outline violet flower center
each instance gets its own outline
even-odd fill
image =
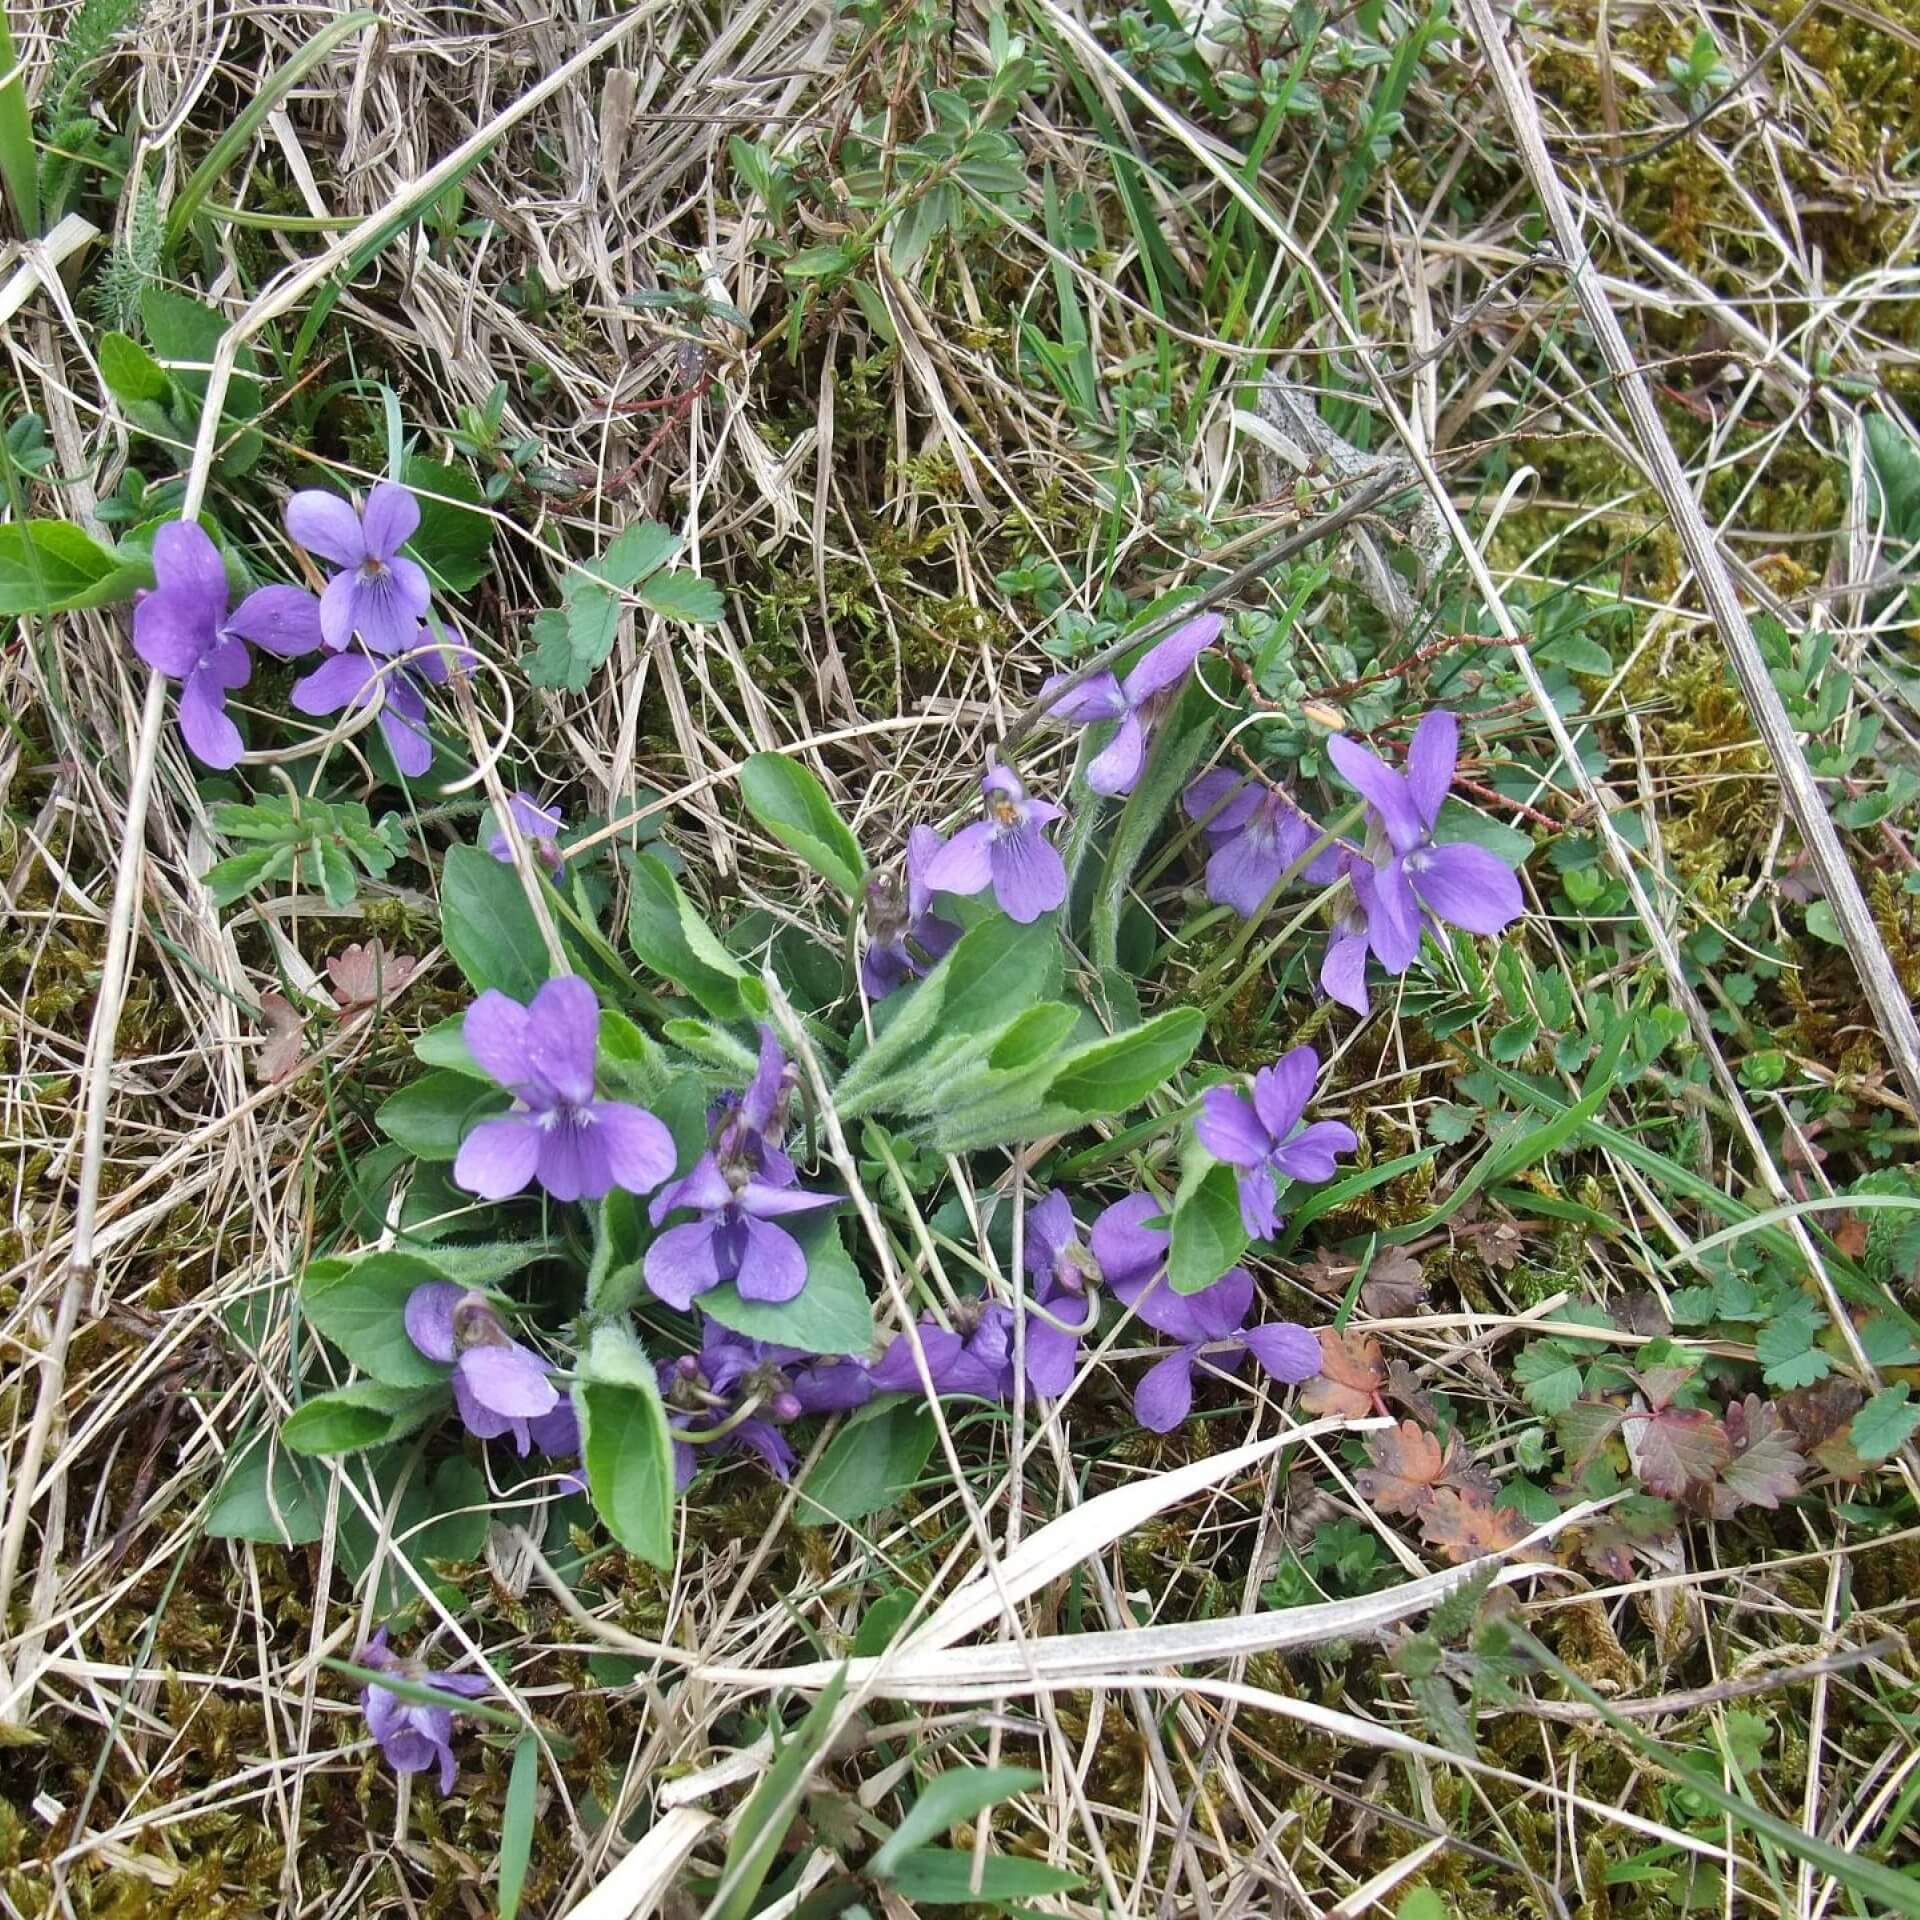
[[[469,1294],[456,1304],[453,1311],[453,1336],[456,1349],[462,1352],[485,1346],[507,1346],[513,1343],[490,1304],[479,1294]]]
[[[562,1100],[535,1113],[534,1124],[539,1131],[548,1133],[557,1132],[572,1134],[583,1132],[596,1124],[596,1117],[591,1107]]]
[[[866,913],[870,938],[878,944],[890,946],[903,940],[907,929],[907,905],[900,886],[892,876],[875,876],[867,882]]]
[[[986,801],[986,811],[992,823],[1001,831],[1016,830],[1022,823],[1022,810],[1020,802],[1005,794],[995,794]]]
[[[1099,1264],[1089,1249],[1078,1240],[1072,1240],[1059,1251],[1054,1264],[1054,1278],[1064,1289],[1076,1294],[1083,1294],[1101,1284],[1102,1276]]]

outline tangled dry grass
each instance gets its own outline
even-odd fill
[[[1045,62],[1010,123],[1029,181],[1009,203],[966,198],[931,276],[877,264],[865,295],[800,304],[774,224],[729,150],[738,135],[831,176],[855,130],[885,151],[926,127],[928,92],[990,69],[980,10],[765,0],[382,8],[284,95],[214,187],[217,217],[168,255],[157,236],[211,144],[336,10],[155,1],[91,59],[85,96],[128,137],[122,186],[58,271],[46,243],[14,247],[1,274],[9,416],[43,420],[65,515],[87,524],[121,488],[135,438],[97,359],[133,285],[168,276],[286,336],[323,285],[339,298],[311,356],[262,417],[270,464],[359,486],[381,474],[400,411],[434,454],[506,382],[498,449],[531,446],[473,611],[503,668],[474,682],[470,733],[610,834],[662,826],[734,914],[835,947],[833,912],[734,802],[739,762],[769,748],[805,758],[874,853],[963,806],[981,757],[1056,663],[1046,645],[1113,580],[1142,598],[1259,554],[1316,513],[1341,457],[1402,463],[1422,510],[1325,545],[1335,594],[1392,610],[1405,654],[1438,656],[1441,606],[1529,607],[1602,574],[1624,641],[1569,705],[1533,670],[1512,733],[1569,749],[1505,817],[1600,837],[1624,968],[1660,981],[1713,1071],[1614,1117],[1761,1209],[1822,1197],[1822,1154],[1793,1095],[1842,1088],[1910,1158],[1920,1089],[1910,802],[1844,845],[1817,830],[1845,783],[1817,774],[1748,625],[1755,609],[1832,638],[1846,711],[1884,722],[1869,784],[1916,763],[1907,546],[1875,505],[1865,424],[1913,398],[1919,23],[1881,5],[1466,7],[1377,127],[1365,65],[1326,79],[1323,116],[1234,109],[1215,81],[1267,27],[1233,4],[1121,10],[1030,0],[1007,22]],[[671,1579],[615,1555],[583,1608],[526,1493],[503,1488],[480,1555],[439,1572],[343,1472],[311,1549],[209,1540],[202,1523],[237,1443],[288,1411],[291,1274],[355,1221],[349,1169],[416,1033],[457,1005],[432,899],[404,888],[220,913],[198,880],[215,854],[202,778],[155,718],[120,612],[13,622],[1,659],[10,1210],[0,1251],[8,1450],[0,1557],[0,1898],[15,1915],[490,1913],[508,1744],[476,1739],[452,1798],[394,1791],[336,1672],[397,1590],[572,1744],[545,1757],[526,1911],[596,1920],[705,1910],[729,1825],[769,1763],[764,1694],[839,1662],[882,1583],[982,1600],[916,1683],[863,1670],[804,1804],[794,1872],[767,1913],[794,1912],[930,1754],[1033,1763],[1046,1781],[975,1840],[1085,1875],[1051,1911],[1173,1916],[1874,1911],[1869,1901],[1704,1804],[1579,1693],[1531,1677],[1485,1714],[1477,1757],[1441,1742],[1382,1650],[1452,1579],[1348,1597],[1285,1634],[1260,1596],[1288,1555],[1337,1524],[1368,1537],[1396,1584],[1435,1568],[1361,1497],[1337,1436],[1251,1399],[1171,1447],[1127,1430],[1109,1348],[1060,1402],[948,1444],[917,1498],[870,1529],[804,1528],[805,1490],[735,1476],[688,1511]],[[1697,1526],[1609,1581],[1559,1551],[1565,1514],[1502,1577],[1516,1613],[1590,1689],[1754,1804],[1843,1850],[1910,1867],[1920,1756],[1911,1695],[1914,1461],[1904,1448],[1864,1481],[1824,1483],[1763,1537]],[[1715,1221],[1603,1146],[1558,1189],[1614,1223],[1497,1266],[1446,1240],[1430,1307],[1355,1313],[1420,1384],[1484,1415],[1488,1458],[1515,1444],[1511,1354],[1581,1301],[1661,1288]],[[729,609],[697,632],[629,614],[587,694],[532,689],[517,666],[529,618],[624,524],[667,521]],[[1774,1079],[1717,979],[1699,988],[1682,949],[1811,870],[1835,910],[1836,944],[1771,911],[1805,1013]],[[273,992],[324,990],[326,957],[373,933],[422,960],[407,993],[262,1072]],[[1392,1011],[1347,1058],[1342,1088],[1384,1161],[1451,1096],[1433,1045]],[[97,0],[15,18],[28,87],[45,90]],[[1787,1216],[1866,1384],[1912,1371],[1867,1353],[1799,1215]],[[1695,101],[1661,86],[1705,26],[1728,70]],[[1347,424],[1304,450],[1276,422],[1302,392]],[[1337,712],[1354,676],[1323,647],[1304,685]],[[1366,8],[1316,24],[1335,48],[1374,37]],[[1036,333],[1095,380],[1047,377]],[[1178,23],[1222,29],[1183,52],[1156,43]],[[1065,748],[1042,737],[1029,770],[1066,777]],[[1355,171],[1351,121],[1385,157]]]

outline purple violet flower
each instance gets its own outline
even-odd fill
[[[1113,797],[1130,793],[1140,774],[1153,733],[1194,662],[1217,639],[1225,624],[1222,616],[1207,612],[1185,623],[1150,648],[1122,681],[1109,671],[1071,689],[1048,709],[1051,717],[1080,727],[1118,720],[1116,734],[1086,768],[1087,783],[1094,792]],[[1055,675],[1041,689],[1041,699],[1071,676]]]
[[[861,981],[869,1000],[882,1000],[910,980],[921,976],[951,950],[962,930],[932,912],[932,889],[925,878],[928,865],[944,844],[935,830],[921,824],[910,831],[904,864],[906,885],[903,899],[898,878],[890,874],[872,876],[866,885],[865,910],[869,941],[861,961]]]
[[[1433,830],[1452,781],[1458,750],[1458,720],[1451,712],[1435,711],[1423,716],[1410,744],[1404,776],[1344,734],[1329,739],[1328,752],[1340,777],[1370,804],[1368,851],[1374,870],[1371,902],[1363,909],[1372,951],[1391,974],[1403,973],[1419,952],[1423,914],[1475,934],[1498,934],[1525,910],[1515,874],[1488,850],[1467,843],[1434,844]]]
[[[558,844],[558,836],[564,826],[564,819],[557,806],[542,806],[523,791],[515,791],[508,804],[513,825],[527,842],[533,854],[550,872],[557,873],[565,860]],[[505,826],[497,826],[486,844],[486,850],[495,860],[511,863],[512,854]]]
[[[1185,791],[1182,805],[1189,818],[1201,823],[1212,850],[1206,869],[1207,898],[1249,919],[1258,912],[1283,875],[1306,853],[1322,833],[1279,788],[1263,786],[1222,767],[1200,776]],[[1337,876],[1337,852],[1328,847],[1306,866],[1300,877],[1311,884],[1324,885]]]
[[[1321,1371],[1321,1349],[1316,1335],[1306,1327],[1282,1320],[1248,1328],[1246,1322],[1256,1299],[1253,1278],[1244,1268],[1235,1267],[1209,1286],[1191,1294],[1175,1293],[1160,1271],[1113,1282],[1115,1292],[1145,1323],[1176,1341],[1175,1349],[1150,1368],[1137,1384],[1133,1404],[1136,1417],[1150,1432],[1167,1433],[1177,1427],[1191,1410],[1194,1368],[1197,1362],[1227,1373],[1237,1373],[1250,1352],[1261,1370],[1277,1381],[1293,1386],[1313,1378]]]
[[[424,1357],[453,1367],[452,1384],[456,1406],[466,1430],[482,1440],[511,1435],[522,1458],[535,1442],[548,1452],[578,1451],[578,1423],[567,1425],[555,1419],[561,1408],[572,1411],[548,1377],[548,1363],[534,1350],[514,1340],[486,1295],[448,1282],[428,1282],[412,1290],[404,1307],[405,1332]]]
[[[236,764],[244,747],[237,727],[226,711],[226,695],[250,680],[249,642],[284,658],[314,651],[321,639],[319,604],[311,594],[289,585],[269,585],[249,594],[229,618],[229,591],[224,565],[215,543],[196,521],[175,521],[158,528],[152,545],[156,587],[135,601],[132,644],[142,661],[180,684],[179,724],[188,748],[204,765],[222,770]]]
[[[1013,1310],[1000,1303],[968,1298],[952,1314],[953,1328],[944,1327],[929,1314],[918,1321],[918,1333],[935,1393],[940,1397],[965,1396],[1000,1402],[1012,1396]],[[875,1392],[923,1392],[920,1374],[907,1335],[896,1335],[868,1375]]]
[[[1269,1239],[1278,1231],[1275,1174],[1310,1184],[1326,1182],[1335,1172],[1335,1154],[1355,1150],[1358,1136],[1343,1122],[1323,1121],[1302,1126],[1301,1118],[1314,1092],[1320,1064],[1312,1047],[1302,1045],[1254,1075],[1251,1100],[1223,1086],[1208,1088],[1194,1123],[1199,1143],[1216,1159],[1240,1169],[1238,1188],[1243,1225],[1252,1238]]]
[[[1373,869],[1369,863],[1351,849],[1339,849],[1339,871],[1347,879],[1349,892],[1340,904],[1322,959],[1318,982],[1326,996],[1364,1016],[1370,1011],[1370,999],[1365,977],[1374,907]]]
[[[410,490],[383,480],[372,487],[360,513],[343,497],[319,490],[295,492],[286,509],[286,526],[294,541],[341,569],[329,582],[320,601],[321,630],[328,647],[340,654],[357,634],[373,653],[396,654],[411,648],[432,596],[424,569],[398,551],[420,526],[420,507]]]
[[[461,1710],[461,1700],[480,1697],[491,1690],[491,1682],[482,1674],[434,1672],[423,1663],[390,1652],[384,1625],[358,1654],[356,1664],[378,1671],[389,1671],[448,1696],[445,1706],[417,1704],[373,1683],[363,1688],[359,1701],[371,1732],[396,1775],[409,1775],[437,1768],[440,1793],[451,1793],[457,1772],[451,1743],[455,1714]]]
[[[1015,922],[1030,923],[1065,902],[1068,879],[1060,853],[1045,839],[1043,829],[1062,816],[1060,807],[1029,798],[1021,781],[1008,767],[996,767],[981,779],[987,817],[963,829],[928,857],[922,874],[929,891],[973,895],[991,886],[998,904]]]
[[[713,1434],[711,1441],[674,1440],[676,1487],[683,1491],[693,1479],[698,1462],[697,1447],[742,1448],[757,1454],[780,1480],[789,1477],[796,1459],[779,1428],[806,1415],[849,1411],[867,1402],[873,1392],[866,1363],[852,1358],[808,1355],[796,1349],[758,1341],[705,1321],[700,1352],[660,1363],[656,1373],[674,1433]]]
[[[792,1187],[797,1177],[792,1161],[783,1150],[789,1105],[797,1087],[797,1077],[787,1062],[772,1027],[762,1024],[759,1029],[760,1045],[754,1077],[743,1091],[724,1093],[708,1108],[709,1148],[722,1166],[739,1161],[775,1187]]]
[[[1029,1386],[1036,1395],[1055,1397],[1067,1391],[1076,1370],[1080,1340],[1095,1327],[1099,1317],[1098,1290],[1102,1274],[1097,1258],[1084,1242],[1066,1194],[1054,1190],[1028,1210],[1025,1222],[1024,1261],[1033,1284],[1032,1299],[1051,1319],[1029,1312],[1024,1331],[1025,1367]]]
[[[461,1144],[453,1171],[456,1184],[489,1200],[509,1198],[535,1180],[556,1200],[598,1199],[616,1185],[635,1193],[649,1193],[672,1175],[677,1156],[669,1131],[654,1115],[633,1104],[596,1098],[595,1069],[600,1009],[593,990],[584,979],[571,975],[544,983],[527,1006],[488,988],[467,1009],[462,1028],[466,1044],[483,1071],[515,1095],[512,1111],[478,1124]]]
[[[1124,1231],[1135,1210],[1143,1205],[1148,1216],[1161,1210],[1156,1203],[1137,1196],[1104,1209],[1085,1238],[1064,1194],[1053,1191],[1028,1210],[1024,1259],[1033,1284],[1032,1299],[1051,1319],[1029,1312],[1024,1330],[1027,1383],[1035,1397],[1056,1397],[1070,1387],[1078,1362],[1079,1343],[1097,1324],[1099,1285],[1133,1271],[1139,1251]],[[919,1336],[936,1393],[1005,1401],[1013,1398],[1015,1315],[1010,1305],[964,1298],[953,1312],[951,1329],[928,1314],[918,1321]],[[923,1392],[911,1345],[904,1334],[895,1336],[871,1371],[875,1391]],[[1161,1234],[1157,1256],[1164,1259],[1166,1236]]]
[[[686,1176],[656,1195],[649,1208],[655,1227],[676,1209],[693,1209],[700,1217],[659,1234],[646,1251],[643,1273],[650,1290],[664,1302],[685,1312],[695,1297],[726,1281],[736,1281],[741,1298],[778,1303],[795,1297],[807,1284],[805,1251],[777,1219],[838,1204],[839,1196],[797,1189],[793,1164],[781,1148],[787,1092],[786,1064],[771,1030],[763,1027],[760,1060],[753,1080],[736,1102],[722,1101],[710,1113],[712,1145]]]
[[[447,650],[427,641],[425,628],[414,629],[420,644],[381,660],[357,640],[342,651],[332,651],[320,666],[297,681],[289,692],[290,705],[303,714],[318,717],[365,705],[379,691],[383,696],[378,723],[397,769],[410,780],[423,775],[432,763],[433,745],[426,728],[425,686],[444,684],[448,677]],[[466,648],[454,651],[463,662],[472,658]]]

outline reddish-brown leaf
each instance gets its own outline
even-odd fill
[[[1329,1249],[1319,1247],[1300,1269],[1300,1276],[1313,1291],[1324,1296],[1337,1298],[1343,1295],[1356,1270],[1355,1262],[1342,1259]]]
[[[1656,1410],[1638,1409],[1630,1410],[1623,1423],[1623,1433],[1636,1475],[1649,1491],[1667,1498],[1681,1498],[1694,1485],[1711,1482],[1730,1459],[1731,1448],[1724,1425],[1706,1410],[1665,1406]]]
[[[1620,1518],[1621,1508],[1583,1532],[1580,1553],[1587,1564],[1604,1577],[1624,1584],[1635,1579],[1637,1563],[1655,1564],[1649,1549],[1674,1538],[1673,1526],[1650,1524],[1646,1519]]]
[[[306,1049],[304,1023],[300,1014],[280,992],[272,990],[261,997],[260,1010],[267,1024],[268,1038],[256,1061],[256,1075],[264,1085],[273,1085],[285,1080],[294,1070]]]
[[[1796,1389],[1781,1395],[1778,1404],[1781,1414],[1798,1439],[1803,1451],[1811,1452],[1848,1427],[1865,1399],[1863,1391],[1849,1380],[1835,1376],[1809,1387]]]
[[[1457,1442],[1443,1446],[1439,1439],[1412,1420],[1402,1420],[1397,1427],[1368,1435],[1366,1445],[1370,1466],[1355,1473],[1355,1484],[1364,1498],[1381,1514],[1414,1514],[1426,1505],[1445,1476],[1448,1456]]]
[[[1426,1297],[1426,1286],[1420,1261],[1401,1248],[1390,1248],[1379,1253],[1369,1268],[1360,1290],[1360,1302],[1370,1316],[1377,1318],[1392,1318],[1410,1315],[1419,1309]]]
[[[1868,1467],[1851,1446],[1849,1436],[1850,1422],[1866,1398],[1861,1388],[1841,1378],[1831,1378],[1813,1386],[1794,1390],[1781,1396],[1777,1407],[1798,1441],[1802,1453],[1838,1479],[1851,1480],[1862,1478]]]
[[[1528,1532],[1525,1521],[1512,1509],[1497,1507],[1479,1491],[1464,1492],[1450,1487],[1436,1487],[1420,1516],[1423,1537],[1456,1565],[1516,1545]]]
[[[1304,1388],[1300,1404],[1306,1411],[1318,1415],[1357,1418],[1372,1412],[1376,1396],[1385,1381],[1385,1367],[1378,1342],[1364,1334],[1346,1334],[1332,1328],[1321,1328],[1318,1334],[1322,1359],[1321,1374]]]
[[[418,957],[387,953],[378,938],[368,943],[351,945],[325,962],[333,986],[333,996],[343,1015],[395,999],[421,965]]]
[[[1431,1428],[1441,1424],[1438,1410],[1431,1398],[1421,1387],[1413,1369],[1397,1358],[1389,1362],[1385,1392],[1386,1396],[1401,1407],[1420,1425]]]
[[[1730,1510],[1747,1504],[1772,1509],[1797,1491],[1805,1464],[1794,1435],[1786,1426],[1777,1407],[1757,1395],[1750,1394],[1726,1408],[1725,1428],[1733,1456],[1722,1471],[1715,1493],[1730,1496]]]
[[[1449,1487],[1468,1496],[1490,1501],[1496,1490],[1491,1476],[1463,1447],[1456,1432],[1444,1442],[1415,1419],[1405,1419],[1392,1429],[1369,1435],[1366,1445],[1371,1465],[1356,1474],[1356,1484],[1363,1496],[1383,1514],[1421,1512],[1436,1488]]]
[[[1830,1229],[1836,1248],[1849,1259],[1859,1261],[1865,1257],[1869,1236],[1869,1224],[1863,1216],[1852,1214],[1839,1216],[1839,1222]]]
[[[1667,1366],[1648,1369],[1634,1375],[1645,1394],[1649,1406],[1657,1412],[1667,1407],[1676,1395],[1693,1377],[1695,1369],[1687,1366]]]
[[[1502,1272],[1512,1269],[1524,1251],[1524,1236],[1520,1228],[1512,1222],[1499,1222],[1477,1238],[1478,1249],[1482,1258],[1489,1267]]]

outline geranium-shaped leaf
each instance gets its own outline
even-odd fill
[[[1834,1378],[1784,1394],[1777,1403],[1803,1454],[1840,1480],[1858,1479],[1865,1472],[1866,1463],[1852,1446],[1850,1424],[1866,1398],[1860,1387],[1844,1379]]]
[[[1566,1458],[1569,1474],[1577,1478],[1603,1446],[1619,1431],[1624,1415],[1619,1407],[1601,1401],[1577,1400],[1553,1420],[1555,1436]]]
[[[1526,1524],[1519,1514],[1508,1508],[1495,1506],[1483,1492],[1443,1487],[1435,1489],[1421,1513],[1422,1536],[1455,1565],[1515,1546],[1527,1534]]]
[[[1413,1514],[1423,1510],[1437,1488],[1448,1487],[1473,1499],[1491,1500],[1496,1490],[1492,1477],[1468,1452],[1455,1432],[1443,1440],[1419,1419],[1403,1419],[1396,1428],[1369,1435],[1366,1442],[1370,1465],[1354,1476],[1360,1492],[1381,1513]],[[1389,1369],[1388,1393],[1394,1393],[1393,1374],[1406,1371],[1397,1361]]]
[[[416,956],[388,953],[378,937],[368,943],[351,945],[325,961],[335,1003],[343,1013],[364,1009],[396,997],[422,964]]]
[[[1357,1418],[1373,1412],[1375,1397],[1385,1382],[1386,1371],[1378,1341],[1365,1334],[1349,1334],[1327,1327],[1318,1331],[1322,1360],[1322,1374],[1304,1388],[1300,1405],[1314,1415]]]
[[[1672,1499],[1684,1496],[1690,1487],[1713,1480],[1730,1459],[1731,1447],[1722,1422],[1704,1409],[1665,1408],[1635,1408],[1626,1414],[1622,1428],[1636,1476],[1649,1491]]]
[[[1394,1428],[1368,1435],[1366,1445],[1370,1465],[1355,1474],[1355,1483],[1363,1497],[1381,1514],[1415,1514],[1428,1504],[1445,1476],[1449,1454],[1457,1443],[1451,1437],[1446,1445],[1410,1418]]]
[[[1715,1496],[1726,1495],[1728,1511],[1746,1504],[1773,1509],[1796,1492],[1805,1467],[1797,1439],[1787,1427],[1779,1409],[1756,1394],[1730,1403],[1725,1414],[1725,1429],[1732,1456],[1722,1472]],[[1715,1511],[1721,1511],[1721,1500],[1716,1496]]]

